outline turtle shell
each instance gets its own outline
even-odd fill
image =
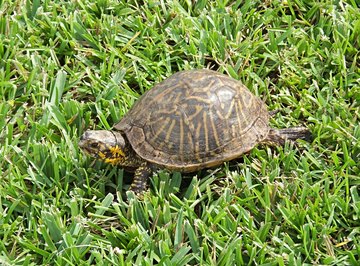
[[[158,166],[182,172],[192,172],[203,168],[215,166],[238,157],[244,153],[250,150],[267,136],[270,129],[269,124],[269,114],[265,104],[255,96],[240,82],[227,76],[211,70],[192,70],[178,72],[155,86],[144,94],[114,128],[125,134],[135,152],[145,160]]]

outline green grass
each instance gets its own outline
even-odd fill
[[[360,23],[359,1],[299,0],[291,1],[189,1],[118,1],[112,0],[90,1],[20,1],[0,0],[0,265],[291,265],[358,265],[360,258]],[[141,201],[126,193],[132,177],[120,169],[94,161],[79,150],[78,138],[87,129],[108,129],[123,116],[141,94],[163,79],[179,70],[205,67],[222,72],[240,80],[254,93],[263,99],[271,110],[281,110],[272,120],[272,126],[281,128],[303,124],[311,130],[314,138],[311,143],[301,142],[298,147],[288,144],[284,147],[257,147],[240,161],[193,175],[183,175],[161,171],[150,182],[150,189]]]

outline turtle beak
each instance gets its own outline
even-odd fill
[[[92,153],[92,149],[91,151],[89,144],[89,139],[92,139],[90,138],[91,133],[87,131],[86,130],[80,138],[80,141],[78,142],[78,146],[84,151],[90,154]]]
[[[80,138],[80,140],[78,144],[82,149],[84,149],[86,145],[85,145],[88,133],[87,130]]]

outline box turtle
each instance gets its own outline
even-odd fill
[[[270,115],[265,104],[255,96],[240,82],[223,74],[209,70],[191,70],[176,73],[146,92],[112,130],[88,130],[83,134],[79,143],[80,147],[91,155],[108,163],[121,166],[126,170],[135,172],[134,179],[130,189],[136,193],[141,193],[146,189],[148,176],[156,169],[164,168],[185,173],[219,165],[226,161],[234,159],[249,151],[256,145],[260,143],[269,143],[283,145],[286,140],[305,139],[310,134],[306,128],[300,127],[281,129],[274,129],[269,126]]]

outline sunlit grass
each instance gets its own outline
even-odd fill
[[[135,1],[14,1],[4,0],[0,5],[0,265],[15,265],[261,265],[356,265],[360,259],[360,125],[360,79],[359,60],[360,13],[357,1],[294,1]],[[281,110],[270,121],[274,127],[306,126],[312,131],[313,141],[282,147],[258,147],[241,159],[219,168],[188,175],[159,171],[150,182],[150,189],[141,200],[126,192],[132,177],[121,169],[94,161],[78,149],[79,136],[87,129],[108,129],[124,115],[138,97],[155,84],[179,70],[193,68],[211,68],[240,80],[255,94],[262,98],[271,110]]]

